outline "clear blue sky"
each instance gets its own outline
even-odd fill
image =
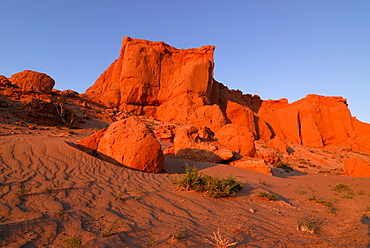
[[[0,0],[0,74],[9,77],[13,74],[28,69],[46,73],[55,79],[57,89],[72,89],[82,93],[91,86],[103,71],[118,57],[122,38],[126,36],[143,39],[164,41],[177,48],[190,48],[205,45],[215,45],[215,79],[234,89],[241,89],[244,93],[257,94],[264,99],[274,99],[287,98],[291,103],[310,94],[319,94],[329,96],[342,96],[347,99],[353,116],[370,124],[370,1],[362,0],[311,0],[307,1],[293,0],[244,0],[236,1],[201,0],[191,1],[169,0],[126,1],[122,0]]]

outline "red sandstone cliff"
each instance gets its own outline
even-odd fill
[[[327,97],[315,95],[309,95],[305,98],[290,104],[285,99],[262,101],[259,96],[245,95],[238,91],[230,90],[213,79],[213,71],[214,65],[213,54],[215,47],[211,46],[205,46],[198,49],[176,49],[162,42],[154,42],[124,37],[119,58],[100,76],[93,86],[86,91],[85,95],[91,99],[110,107],[115,107],[125,111],[150,116],[163,121],[185,125],[206,126],[216,132],[229,122],[252,134],[251,139],[258,139],[269,140],[275,137],[312,147],[321,147],[331,145],[338,145],[361,152],[370,154],[370,124],[363,123],[352,117],[347,106],[346,100],[340,97]]]

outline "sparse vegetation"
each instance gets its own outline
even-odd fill
[[[355,194],[351,191],[347,191],[343,193],[341,197],[344,198],[348,199],[352,199],[354,195]]]
[[[31,190],[33,188],[31,187],[27,189],[23,183],[19,186],[19,189],[17,193],[15,194],[21,196],[27,195]]]
[[[61,190],[59,189],[63,189],[63,187],[64,183],[59,181],[57,181],[53,183],[55,188],[56,189]]]
[[[316,195],[310,195],[312,196],[308,197],[307,201],[308,201],[321,204],[322,205],[329,207],[332,206],[332,203],[329,201],[330,200],[325,198],[321,199]]]
[[[261,185],[266,186],[270,186],[271,185],[268,181],[264,181],[261,179],[260,179],[256,182],[259,183]]]
[[[70,238],[64,240],[64,241],[67,246],[67,248],[80,248],[82,243],[81,238],[75,236],[71,236]]]
[[[332,189],[335,191],[340,192],[345,191],[349,191],[350,189],[348,185],[344,184],[338,184]]]
[[[175,230],[173,234],[171,234],[171,238],[172,242],[177,243],[181,242],[181,241],[185,240],[185,238],[187,231],[185,230],[181,227],[179,227],[179,228]]]
[[[124,188],[124,189],[119,191],[119,193],[118,191],[114,198],[115,201],[121,201],[123,196],[123,195],[127,194],[127,191],[125,187]]]
[[[306,194],[308,192],[304,190],[295,189],[295,193],[299,194],[300,195]]]
[[[229,238],[227,237],[222,237],[220,233],[220,232],[219,228],[218,231],[213,233],[212,242],[210,239],[206,238],[203,239],[208,243],[213,245],[218,248],[224,248],[231,247],[235,246],[238,242],[236,242],[230,243]]]
[[[55,214],[60,216],[64,214],[63,210],[58,210]]]
[[[116,219],[113,223],[106,228],[101,234],[102,237],[105,238],[103,237],[108,237],[112,235],[120,228],[122,224],[119,220],[120,219]]]
[[[320,227],[322,223],[318,219],[308,216],[304,216],[299,219],[297,225],[297,230],[304,232],[307,232],[313,234],[317,232],[317,231]]]
[[[151,247],[154,247],[157,243],[155,239],[154,234],[152,230],[150,230],[149,234],[150,232],[150,237]]]
[[[361,190],[360,190],[356,193],[359,195],[364,195],[365,193],[365,191]]]
[[[330,206],[328,206],[326,213],[328,215],[335,215],[336,209],[334,207]]]
[[[270,201],[276,201],[278,196],[276,193],[270,193],[270,194],[263,191],[261,191],[257,193],[256,196],[257,197],[262,199],[266,199]]]
[[[60,97],[53,101],[53,103],[56,108],[56,110],[58,114],[59,119],[63,124],[65,126],[69,128],[76,128],[77,126],[75,118],[75,113],[71,110],[67,108],[66,107],[67,98],[65,94],[61,94]]]
[[[223,197],[234,196],[236,192],[240,191],[243,187],[245,185],[241,182],[236,181],[233,176],[226,177],[228,178],[221,179],[207,175],[198,171],[197,167],[192,167],[186,166],[186,174],[183,175],[178,179],[171,180],[173,184],[177,184],[180,190],[193,190],[197,192],[205,192],[208,197],[214,198]]]
[[[50,194],[52,191],[53,190],[49,187],[46,187],[44,191]]]

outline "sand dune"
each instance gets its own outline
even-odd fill
[[[182,172],[185,164],[197,165],[202,171],[211,175],[236,175],[240,181],[245,182],[245,187],[235,198],[211,199],[201,193],[176,191],[170,181],[176,174],[152,174],[140,172],[117,166],[98,159],[67,144],[81,139],[80,135],[74,135],[70,138],[64,137],[54,137],[46,132],[36,134],[17,134],[0,137],[0,247],[66,247],[64,240],[74,236],[81,238],[83,247],[214,247],[205,241],[204,237],[210,239],[217,230],[232,242],[239,242],[235,247],[368,247],[370,222],[365,208],[370,205],[370,178],[355,178],[307,173],[277,171],[274,177],[230,166],[205,163],[197,163],[185,160],[166,158],[166,172]],[[296,230],[297,220],[307,214],[315,216],[323,222],[318,234],[310,234]],[[327,215],[325,206],[305,201],[312,193],[332,200],[336,211],[336,215]],[[339,183],[347,184],[355,194],[352,199],[341,198],[341,194],[330,188]],[[278,201],[267,201],[256,198],[255,193],[262,190],[279,194]],[[178,243],[171,241],[171,235],[180,228],[186,231],[185,240]],[[111,236],[104,238],[100,234],[114,223],[120,226]],[[22,183],[26,189],[32,189],[24,196],[18,195]],[[118,193],[125,190],[120,200],[114,200]],[[258,181],[268,182],[269,186],[261,185]]]

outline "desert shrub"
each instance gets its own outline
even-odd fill
[[[197,167],[192,167],[186,166],[186,173],[179,178],[172,180],[172,183],[177,185],[180,190],[193,190],[197,192],[205,192],[208,197],[215,198],[231,196],[234,196],[236,192],[240,191],[244,185],[243,183],[235,180],[235,177],[231,176],[231,175],[223,179],[217,178],[219,177],[214,177],[210,176],[198,171]]]
[[[268,181],[264,181],[261,179],[260,179],[256,182],[264,186],[270,186],[271,185]]]
[[[338,184],[332,189],[335,191],[341,192],[342,191],[349,191],[350,189],[348,185],[344,184]]]
[[[263,191],[261,191],[257,193],[256,196],[257,197],[262,199],[266,199],[270,201],[276,201],[278,196],[276,193],[273,193],[269,194]]]
[[[319,220],[315,218],[308,216],[302,216],[304,217],[300,217],[297,224],[297,230],[304,232],[307,232],[312,234],[316,233],[322,224],[323,223]]]
[[[102,237],[108,237],[114,234],[122,225],[122,223],[118,220],[120,219],[116,219],[113,223],[106,228],[101,234]]]
[[[314,203],[318,203],[325,206],[330,207],[332,206],[332,204],[329,200],[329,199],[324,198],[320,198],[316,195],[310,195],[312,196],[308,197],[307,201],[314,202]]]
[[[66,94],[62,94],[60,97],[53,101],[54,106],[56,107],[56,112],[57,110],[59,120],[63,123],[63,125],[69,128],[77,128],[77,125],[75,117],[76,117],[74,112],[70,109],[66,107],[66,105],[67,99]]]
[[[347,192],[343,193],[341,197],[344,198],[348,199],[352,199],[354,195],[355,194],[351,191],[345,191]]]
[[[23,183],[19,186],[19,189],[17,193],[15,194],[21,196],[27,195],[31,190],[33,188],[31,187],[27,189]]]

